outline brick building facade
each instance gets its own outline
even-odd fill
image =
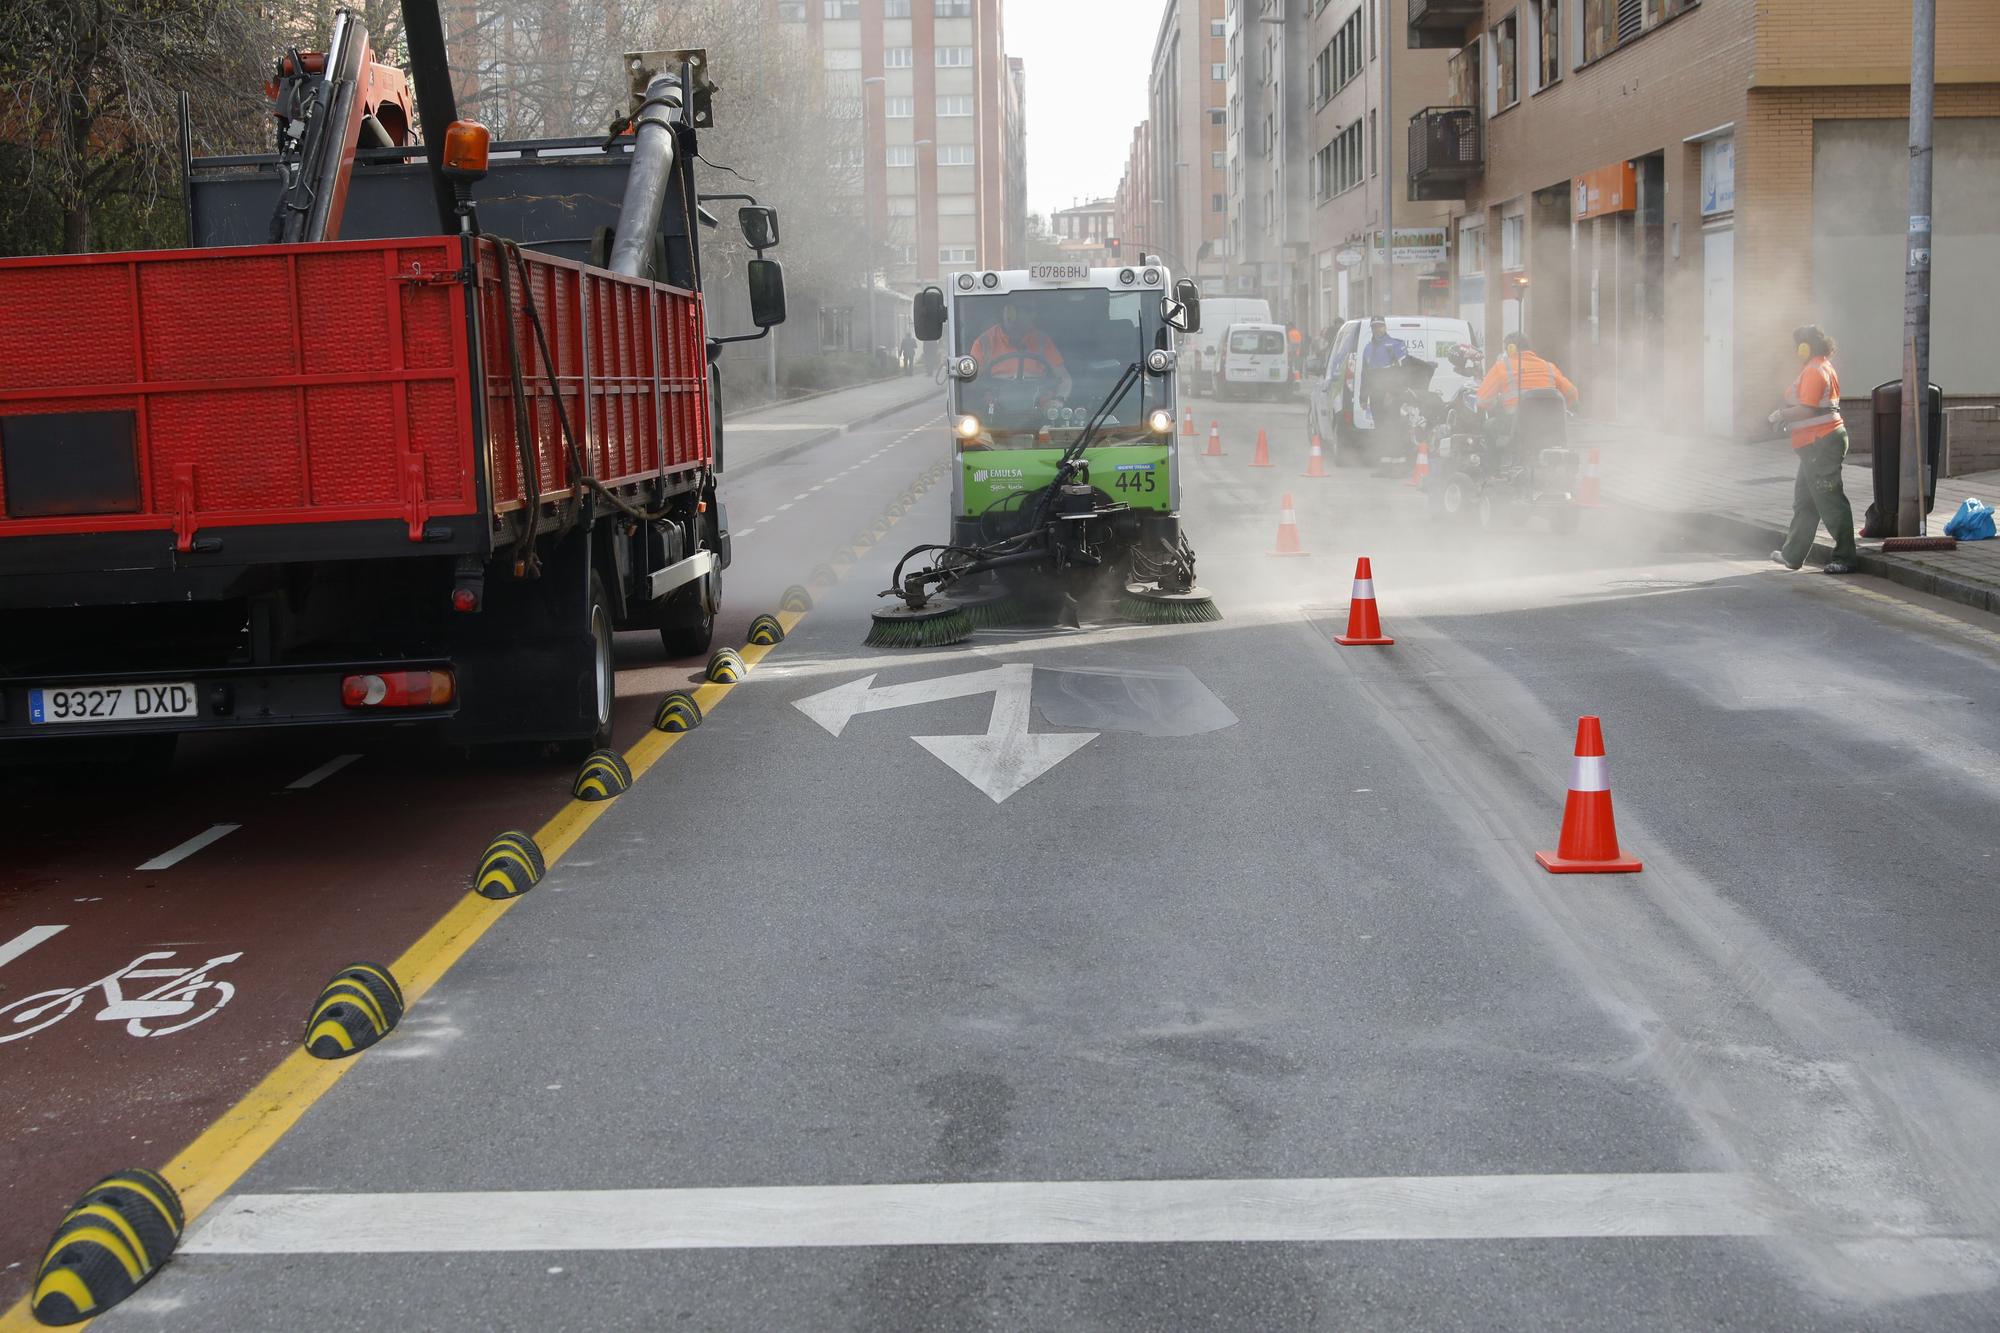
[[[1411,45],[1451,50],[1447,111],[1413,123],[1410,192],[1461,196],[1451,219],[1455,301],[1493,343],[1518,326],[1584,385],[1586,411],[1738,435],[1757,429],[1794,365],[1789,328],[1819,318],[1840,341],[1847,396],[1900,373],[1902,254],[1906,210],[1909,8],[1842,0],[1406,0]],[[2000,393],[2000,362],[1989,351],[2000,292],[2000,7],[1991,0],[1938,0],[1933,378],[1958,398]]]

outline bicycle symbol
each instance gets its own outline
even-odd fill
[[[174,951],[147,952],[108,976],[72,990],[56,989],[30,995],[0,1007],[0,1043],[21,1039],[49,1027],[76,1012],[94,992],[102,991],[105,1006],[94,1015],[98,1021],[125,1021],[127,1034],[136,1037],[167,1035],[184,1030],[218,1013],[236,993],[231,982],[209,978],[209,970],[241,958],[241,951],[216,957],[195,968],[148,967],[144,964],[174,958]],[[135,998],[126,998],[121,983],[138,979],[159,980],[163,983]],[[156,1019],[183,1018],[178,1022],[157,1026]]]

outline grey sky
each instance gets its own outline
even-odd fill
[[[1027,145],[1027,191],[1030,210],[1045,213],[1094,195],[1108,196],[1115,190],[1129,153],[1132,131],[1145,115],[1151,50],[1162,13],[1162,0],[1004,0],[1006,53],[1023,58],[1026,77]]]

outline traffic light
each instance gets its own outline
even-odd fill
[[[1119,237],[1107,237],[1106,242],[1109,257],[1115,261],[1121,257]]]

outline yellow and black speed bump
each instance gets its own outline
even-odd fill
[[[631,770],[623,756],[614,750],[605,749],[592,752],[583,763],[572,786],[572,794],[576,799],[588,802],[611,800],[629,790],[634,780]]]
[[[768,614],[761,614],[750,625],[747,638],[750,644],[758,646],[772,646],[783,641],[785,637],[784,629],[776,618]]]
[[[546,872],[546,861],[532,834],[519,831],[510,831],[501,834],[490,843],[483,855],[474,887],[477,893],[489,899],[504,900],[520,896],[536,885]]]
[[[733,648],[723,648],[714,653],[707,665],[706,678],[712,683],[731,684],[739,682],[748,674],[748,668],[740,654]]]
[[[689,731],[700,725],[704,718],[699,706],[691,695],[683,691],[671,691],[665,695],[656,711],[653,726],[655,730],[670,733],[679,733]]]
[[[37,1271],[30,1307],[37,1321],[47,1325],[69,1325],[95,1316],[126,1299],[163,1266],[176,1247],[186,1220],[177,1192],[159,1175],[149,1170],[135,1169],[101,1179],[64,1216]]]
[[[873,545],[876,539],[873,534],[866,530],[857,534],[850,542],[850,548],[864,551]]]
[[[802,614],[811,610],[814,604],[813,598],[807,588],[800,585],[792,585],[786,589],[780,600],[781,610]]]
[[[832,568],[830,564],[821,564],[812,571],[808,579],[809,584],[823,589],[837,582],[839,578],[838,572]]]
[[[854,553],[849,549],[844,548],[830,555],[829,563],[835,570],[844,573],[846,568],[851,567],[855,561]]]
[[[871,532],[874,538],[879,540],[887,535],[892,525],[885,519],[878,518],[871,527]]]
[[[376,1043],[396,1026],[404,1012],[404,997],[399,985],[386,967],[369,963],[357,963],[340,970],[319,995],[309,1016],[304,1041],[306,1052],[320,1059],[339,1059],[354,1055]]]

